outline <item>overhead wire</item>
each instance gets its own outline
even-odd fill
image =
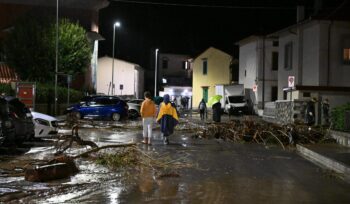
[[[282,7],[262,6],[236,6],[222,5],[218,5],[198,4],[185,4],[173,3],[157,2],[145,1],[125,0],[111,0],[111,1],[123,3],[128,3],[139,4],[150,5],[169,6],[188,7],[207,8],[212,8],[231,9],[252,9],[257,10],[255,9],[266,10],[295,10],[295,7]]]

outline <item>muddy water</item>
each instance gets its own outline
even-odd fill
[[[214,140],[208,140],[192,139],[190,134],[178,132],[170,138],[170,145],[166,146],[162,144],[162,140],[159,131],[155,131],[151,146],[141,145],[138,146],[146,152],[169,156],[173,159],[180,158],[193,165],[191,167],[167,171],[175,173],[180,177],[159,177],[154,170],[142,169],[135,171],[131,169],[112,171],[91,161],[84,159],[77,160],[80,172],[68,179],[43,183],[33,183],[24,181],[22,177],[0,177],[0,196],[24,192],[30,195],[19,200],[25,203],[159,203],[350,203],[350,197],[349,193],[350,185],[339,179],[328,177],[317,167],[290,151],[283,151],[277,148],[266,149],[262,146],[249,144],[235,144]],[[142,138],[141,131],[136,125],[134,129],[125,129],[116,127],[85,129],[80,130],[80,136],[102,145],[133,141],[139,142]],[[29,154],[17,156],[15,160],[8,158],[0,162],[1,170],[5,164],[32,159],[45,158],[51,154],[50,146],[33,148]],[[76,149],[70,152],[75,153]]]

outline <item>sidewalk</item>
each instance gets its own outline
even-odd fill
[[[297,149],[300,154],[305,158],[318,165],[324,168],[326,168],[341,174],[344,176],[344,180],[350,182],[350,148],[348,147],[337,144],[316,144],[314,145],[297,145]]]

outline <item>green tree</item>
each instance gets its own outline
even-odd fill
[[[8,64],[16,70],[22,80],[45,82],[51,82],[54,80],[56,48],[56,26],[53,18],[28,16],[18,20],[10,34],[6,37],[4,44],[5,53],[6,53],[5,59]],[[90,63],[91,55],[92,51],[84,29],[77,23],[73,23],[66,19],[61,19],[59,22],[59,41],[58,64],[59,72],[62,72],[74,75],[84,71]]]

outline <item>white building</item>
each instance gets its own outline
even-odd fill
[[[160,82],[165,86],[191,86],[192,76],[192,72],[190,60],[190,56],[186,55],[178,54],[160,53],[158,59],[158,82]]]
[[[264,103],[277,100],[278,86],[277,88],[278,66],[278,60],[279,56],[278,51],[278,39],[268,38],[261,36],[250,36],[238,42],[239,48],[239,84],[244,84],[245,90],[246,98],[251,101],[254,106],[255,111],[263,109]]]
[[[335,106],[343,104],[350,101],[350,22],[346,21],[337,21],[310,19],[294,25],[277,32],[268,36],[273,37],[278,37],[279,41],[279,54],[278,89],[278,99],[283,100],[291,97],[282,89],[288,87],[288,77],[292,75],[295,79],[295,87],[292,95],[292,99],[310,99],[310,97],[315,97],[321,101],[328,97],[331,108]]]
[[[143,98],[144,86],[144,70],[139,65],[129,62],[118,59],[115,59],[114,62],[114,95],[121,96],[121,95],[126,96],[137,98]],[[108,95],[112,95],[112,68],[113,58],[107,56],[98,59],[98,66],[96,74],[96,93],[102,93]]]

